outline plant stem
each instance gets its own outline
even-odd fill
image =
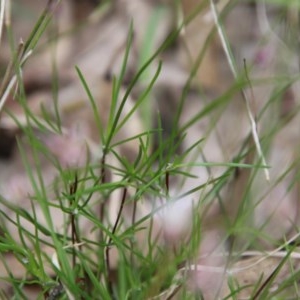
[[[112,241],[112,239],[110,236],[106,249],[105,253],[107,274],[107,281],[108,289],[111,295],[113,295],[112,283],[110,273],[110,256],[109,258],[110,245]],[[128,188],[124,187],[120,206],[116,220],[112,230],[112,235],[114,235],[116,231],[119,224],[119,223],[123,209],[127,194],[127,189]]]

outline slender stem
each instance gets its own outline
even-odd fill
[[[107,279],[108,289],[111,295],[113,295],[112,282],[111,283],[110,268],[110,258],[109,254],[110,250],[110,245],[112,241],[112,239],[110,236],[106,249],[105,253],[107,274],[108,274]],[[117,217],[112,230],[112,235],[114,235],[116,231],[119,224],[122,213],[126,198],[127,194],[127,189],[125,186],[123,189],[122,199],[121,197],[121,202]]]
[[[106,170],[105,166],[106,156],[107,153],[105,149],[103,151],[103,155],[101,161],[100,179],[101,184],[104,184],[106,181]],[[105,203],[103,199],[102,201],[99,208],[99,213],[100,221],[103,222],[104,220],[104,211]],[[103,231],[101,230],[100,229],[99,240],[101,243],[104,239]]]
[[[167,169],[165,176],[165,182],[166,188],[167,196],[169,196],[169,188],[170,174],[168,170]]]
[[[137,202],[137,199],[134,199],[133,204],[133,208],[131,220],[131,226],[133,227],[135,223],[136,219]],[[133,252],[131,251],[130,256],[130,260],[132,266],[133,264]],[[130,239],[130,244],[132,250],[134,247],[134,240],[132,239]],[[138,189],[137,187],[136,194],[138,190]]]
[[[222,27],[214,0],[210,0],[210,4],[212,13],[222,46],[232,73],[235,79],[238,79],[238,71],[232,56],[232,52],[230,47],[227,41]],[[244,89],[241,90],[243,99],[244,99],[248,116],[250,123],[252,135],[256,148],[258,155],[261,160],[263,165],[265,166],[267,165],[260,143],[257,130],[256,122],[251,110],[250,105],[250,101]],[[264,169],[266,179],[269,183],[270,179],[270,175],[267,168]]]
[[[0,11],[0,43],[1,43],[3,28],[4,21],[5,9],[5,5],[6,1],[5,0],[1,0]]]
[[[71,219],[71,230],[72,246],[73,244],[72,251],[72,265],[74,270],[76,263],[76,259],[75,246],[74,246],[76,242],[76,235],[75,231],[76,233],[75,222],[75,217],[73,213],[72,213],[70,217]]]
[[[76,259],[75,244],[80,242],[78,233],[76,229],[76,218],[74,212],[72,212],[70,216],[71,229],[71,233],[72,245],[73,245],[72,250],[72,262],[73,268],[75,267],[76,263]],[[74,209],[75,196],[78,188],[78,177],[76,172],[74,182],[71,183],[69,187],[70,201],[70,206],[73,211]]]

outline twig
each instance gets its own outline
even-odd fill
[[[220,40],[228,62],[230,68],[233,75],[235,79],[238,79],[238,72],[233,60],[230,47],[227,42],[220,22],[216,6],[214,0],[210,0],[210,4],[215,24],[216,25]],[[260,143],[257,130],[255,119],[251,111],[250,106],[250,102],[246,93],[244,89],[241,89],[241,92],[246,105],[247,112],[250,122],[252,135],[256,148],[258,155],[261,160],[263,165],[266,166],[266,162]],[[269,172],[267,168],[264,169],[266,179],[269,183],[270,179]]]

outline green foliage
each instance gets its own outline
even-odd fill
[[[251,246],[253,241],[262,236],[261,231],[247,227],[255,208],[249,204],[250,189],[257,173],[270,168],[259,159],[249,163],[244,161],[254,149],[249,149],[249,136],[245,140],[234,160],[225,162],[197,161],[185,161],[196,148],[200,153],[207,137],[200,136],[181,154],[180,148],[192,126],[215,113],[217,121],[234,96],[250,85],[246,78],[237,78],[231,87],[221,95],[213,99],[181,125],[180,121],[192,81],[206,51],[205,47],[200,53],[182,92],[179,104],[175,109],[172,130],[167,138],[163,138],[162,115],[151,113],[156,110],[150,100],[163,65],[160,56],[177,38],[183,25],[191,20],[186,20],[171,33],[158,49],[153,49],[152,40],[145,39],[138,68],[125,91],[121,92],[133,43],[134,23],[130,25],[120,74],[112,79],[111,103],[106,127],[100,115],[96,100],[84,74],[79,67],[75,66],[76,71],[93,111],[94,122],[100,142],[96,146],[102,149],[100,161],[87,161],[85,166],[78,168],[64,168],[42,143],[35,132],[62,132],[62,118],[59,111],[59,105],[55,102],[55,121],[44,108],[42,118],[35,115],[28,106],[21,70],[29,51],[34,49],[51,21],[52,9],[49,0],[49,5],[38,20],[29,37],[14,58],[7,74],[16,74],[18,85],[16,97],[25,112],[26,120],[25,124],[12,115],[23,134],[18,140],[18,150],[33,192],[30,198],[30,209],[12,203],[0,196],[1,212],[0,258],[8,275],[3,281],[11,285],[15,299],[26,299],[24,285],[37,285],[40,289],[39,299],[150,299],[159,299],[164,292],[171,290],[174,284],[183,289],[179,293],[181,299],[200,299],[185,288],[186,275],[176,279],[179,269],[187,262],[193,261],[199,250],[204,227],[199,211],[217,201],[223,202],[221,194],[232,180],[238,170],[249,171],[249,177],[235,221],[226,223],[223,240],[232,239],[232,246],[236,237],[245,234],[250,237],[245,247]],[[175,202],[187,196],[194,197],[197,191],[201,192],[197,204],[193,209],[191,233],[187,240],[175,249],[161,242],[156,231],[155,217],[165,210],[169,201]],[[223,167],[224,171],[217,177],[212,177],[205,183],[180,192],[170,200],[170,179],[181,179],[198,178],[193,172],[194,167],[206,169],[209,174],[210,168]],[[259,277],[251,299],[277,299],[276,294],[268,289],[284,263],[289,260],[291,248],[266,283]],[[115,136],[142,110],[144,131],[139,134],[116,140]],[[8,254],[13,255],[25,270],[26,276],[15,278],[4,258]],[[257,119],[263,118],[268,108],[290,84],[298,78],[288,80],[277,88]],[[44,159],[55,168],[58,175],[52,184],[48,187],[42,172]],[[152,210],[137,220],[136,213],[137,206],[154,199],[163,200],[161,205],[153,205]],[[131,142],[136,142],[139,148],[133,160],[123,156],[118,149]],[[107,201],[117,192],[119,208],[116,220],[110,220]],[[129,112],[123,117],[124,109],[133,90],[141,82],[143,88]],[[280,124],[276,124],[265,132],[262,143],[264,149],[268,148],[274,134],[280,130]],[[297,282],[300,274],[296,273],[279,286],[278,294]],[[229,279],[230,294],[226,299],[238,299],[237,292],[243,289]],[[62,213],[65,228],[58,230],[53,219],[53,212]],[[83,220],[93,225],[89,237],[84,235]],[[132,209],[129,221],[123,216],[124,206],[130,204]],[[156,18],[160,17],[158,12],[151,20],[148,30],[151,38]],[[151,120],[146,119],[147,111],[152,118],[157,118],[157,127],[153,128]],[[296,160],[275,184],[279,183],[297,162]],[[153,77],[149,78],[149,66],[156,66]],[[22,226],[24,220],[32,226],[33,232]],[[1,90],[1,98],[9,84],[9,78]],[[230,52],[229,63],[235,66],[234,55]],[[112,257],[118,255],[117,266],[112,266]],[[17,229],[17,237],[11,235],[10,226]],[[57,196],[55,200],[49,198],[49,190]],[[16,219],[12,219],[6,209],[14,212]],[[140,234],[145,237],[141,246],[138,241]],[[53,94],[58,93],[58,87],[53,83]],[[265,78],[251,84],[265,84]],[[157,147],[153,148],[153,140],[157,137]],[[214,32],[213,30],[206,43],[207,47]],[[117,176],[110,182],[108,174]],[[11,36],[12,52],[16,53]],[[110,156],[119,164],[110,163]],[[223,30],[228,47],[230,42]],[[283,5],[284,1],[275,1]],[[51,254],[44,249],[50,249]]]

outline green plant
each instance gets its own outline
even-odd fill
[[[231,1],[220,14],[214,0],[210,2],[210,11],[213,22],[201,48],[176,99],[169,132],[165,135],[164,111],[155,112],[156,108],[154,101],[165,64],[163,57],[178,40],[181,32],[207,11],[207,3],[203,2],[189,15],[184,16],[158,48],[154,47],[156,13],[149,20],[147,35],[139,54],[139,62],[129,82],[125,84],[131,57],[135,51],[135,22],[130,22],[118,74],[108,72],[99,85],[106,93],[103,102],[96,85],[87,80],[87,75],[79,65],[71,66],[80,84],[69,85],[78,93],[84,90],[83,99],[74,99],[75,108],[61,97],[62,93],[58,85],[59,73],[54,56],[51,93],[53,99],[50,108],[45,101],[38,109],[32,107],[23,77],[24,63],[39,50],[39,41],[45,34],[60,1],[50,0],[26,41],[15,46],[13,29],[9,23],[3,24],[6,1],[1,1],[0,18],[1,33],[5,28],[12,55],[3,77],[0,92],[0,109],[2,120],[12,119],[14,125],[10,125],[17,136],[18,158],[21,162],[18,172],[25,174],[26,182],[21,182],[21,204],[12,190],[13,200],[4,192],[0,194],[1,233],[0,238],[1,280],[12,288],[11,296],[4,287],[1,293],[2,298],[26,299],[28,287],[38,286],[37,299],[183,299],[212,299],[218,295],[225,299],[238,299],[244,291],[250,299],[280,299],[288,295],[297,295],[298,268],[296,247],[283,242],[279,249],[243,267],[236,267],[235,263],[243,262],[242,256],[256,257],[258,253],[244,252],[249,249],[261,247],[267,242],[275,244],[278,238],[268,232],[273,213],[257,223],[256,212],[277,187],[283,187],[285,196],[296,187],[298,175],[298,156],[293,156],[291,161],[279,173],[272,173],[272,165],[267,165],[278,135],[297,119],[298,110],[273,122],[274,111],[284,103],[287,91],[298,81],[298,76],[251,77],[255,70],[255,62],[244,61],[240,70],[224,26],[224,20],[236,3]],[[220,38],[227,62],[234,76],[231,84],[216,96],[209,95],[198,81],[197,75],[216,36]],[[245,107],[237,112],[248,117],[241,127],[247,124],[234,149],[230,149],[232,136],[219,128],[219,124],[226,125],[227,119],[233,117],[232,107],[240,106],[241,98]],[[72,125],[65,121],[68,113],[89,123],[94,134],[85,139],[76,131],[72,136]],[[256,110],[254,106],[256,89],[272,86],[269,96]],[[199,283],[193,276],[197,272],[217,281],[212,291]],[[22,114],[9,109],[10,98],[14,98],[21,107]],[[219,147],[216,157],[222,160],[211,160],[211,139],[216,139],[215,147]],[[186,112],[193,99],[193,88],[200,104],[195,105],[191,115]],[[255,278],[250,277],[254,266],[259,266]],[[285,247],[279,260],[271,260]],[[11,269],[10,263],[16,264],[21,272]],[[291,215],[292,229],[298,229]],[[75,155],[75,163],[67,159]],[[272,271],[266,272],[269,261]],[[262,131],[257,126],[265,123]],[[214,248],[223,250],[215,254]],[[289,232],[282,232],[281,239]],[[7,188],[15,189],[14,183]]]

